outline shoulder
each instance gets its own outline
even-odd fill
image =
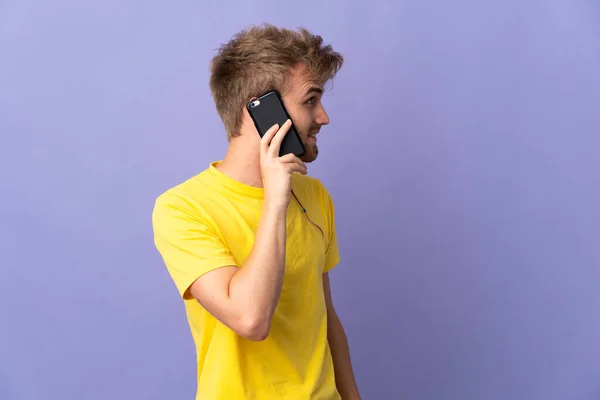
[[[295,191],[304,198],[308,198],[314,201],[318,202],[320,208],[326,213],[331,212],[334,206],[332,198],[328,190],[321,180],[315,177],[304,175],[294,174],[294,182],[293,186]]]
[[[200,205],[203,197],[207,195],[207,189],[203,182],[203,173],[200,173],[168,189],[161,193],[155,198],[153,210],[153,223],[156,224],[166,219],[184,215],[188,216],[199,216],[202,212]]]
[[[189,178],[185,181],[178,184],[177,185],[167,189],[158,195],[155,200],[155,207],[163,207],[173,205],[180,205],[186,201],[191,196],[194,191],[193,189],[197,176]]]
[[[315,177],[309,176],[308,175],[294,174],[294,187],[306,192],[311,192],[320,196],[328,196],[329,193],[322,181]]]

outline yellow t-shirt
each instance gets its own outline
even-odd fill
[[[293,196],[287,211],[287,234],[285,272],[281,295],[273,317],[269,336],[263,341],[246,340],[221,323],[209,313],[189,294],[188,289],[197,278],[210,271],[223,266],[231,265],[242,267],[253,247],[255,234],[262,210],[263,189],[245,185],[230,178],[218,170],[216,161],[199,174],[158,196],[153,213],[155,243],[184,302],[188,320],[196,347],[198,380],[197,399],[207,400],[340,399],[335,383],[332,359],[327,339],[326,307],[323,289],[322,274],[335,266],[339,261],[332,200],[326,189],[317,179],[297,174],[292,177],[292,189],[306,210],[306,216]],[[307,216],[322,229],[323,233],[308,221]]]

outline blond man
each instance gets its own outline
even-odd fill
[[[321,101],[325,86],[342,67],[343,57],[319,37],[303,29],[295,31],[265,25],[242,31],[220,48],[211,65],[210,88],[229,141],[229,149],[222,160],[213,162],[197,175],[159,195],[153,213],[155,243],[184,302],[188,320],[196,347],[198,376],[197,399],[207,400],[282,399],[358,399],[359,395],[353,374],[346,335],[332,303],[328,273],[339,261],[333,201],[320,181],[307,175],[307,165],[318,156],[317,135],[330,121]],[[292,154],[279,156],[281,142],[292,122],[272,127],[261,139],[245,107],[248,102],[271,90],[278,91],[306,150],[301,159]]]

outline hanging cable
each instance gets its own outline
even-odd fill
[[[320,226],[312,221],[309,215],[308,214],[306,209],[300,201],[292,189],[291,193],[302,210],[308,221],[317,228],[320,232],[323,238],[324,240],[325,238],[324,233]]]

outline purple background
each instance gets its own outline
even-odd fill
[[[103,1],[99,2],[6,0],[0,2],[0,245],[2,260],[0,299],[0,399],[192,399],[195,392],[195,355],[182,304],[152,241],[151,212],[157,194],[205,168],[210,161],[223,157],[227,143],[208,90],[208,63],[218,45],[249,24],[270,22],[289,27],[304,26],[322,35],[346,56],[347,62],[324,100],[332,121],[320,138],[321,155],[310,171],[328,186],[336,202],[342,262],[332,273],[334,297],[348,333],[358,382],[365,399],[600,400],[600,8],[596,1],[507,1],[487,4],[477,1],[377,1],[373,2],[313,1]]]

